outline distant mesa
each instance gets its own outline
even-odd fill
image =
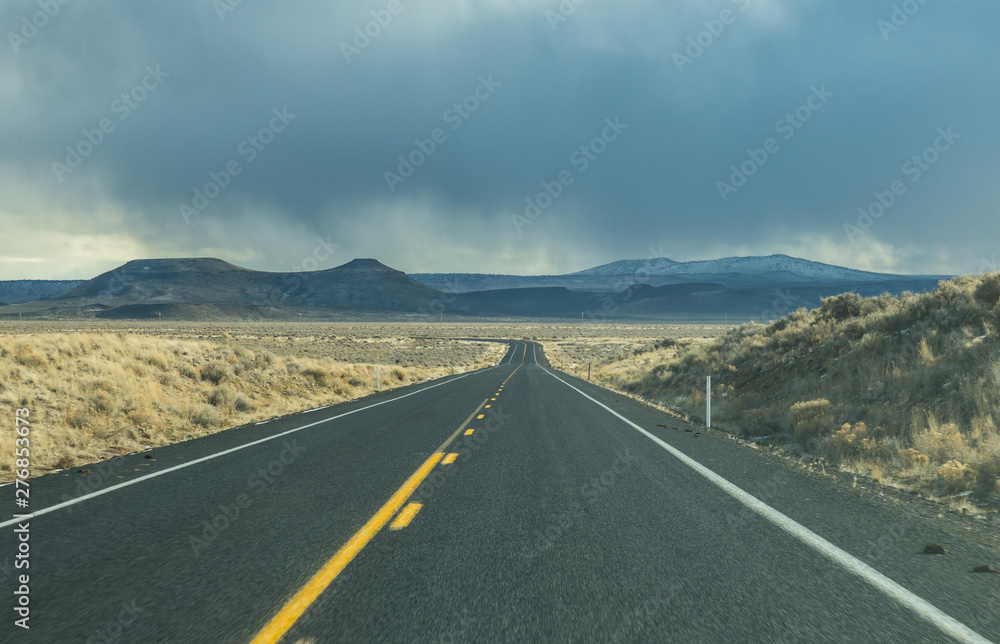
[[[429,314],[435,303],[448,299],[453,313],[468,313],[461,303],[373,259],[356,259],[336,268],[304,272],[270,272],[247,269],[216,258],[170,258],[135,260],[77,285],[54,298],[0,308],[0,316],[8,319],[21,313],[30,317],[71,318],[84,317],[137,319],[297,319],[300,315],[325,319],[337,314],[389,312],[404,314]]]
[[[571,273],[558,275],[507,275],[472,273],[412,274],[413,278],[435,288],[459,293],[489,290],[535,287],[562,287],[578,290],[608,291],[639,283],[651,286],[692,283],[711,283],[724,288],[752,288],[821,287],[824,291],[842,292],[856,287],[877,292],[880,284],[888,284],[887,291],[893,293],[895,284],[910,283],[917,290],[924,290],[928,284],[932,289],[940,280],[951,276],[921,276],[885,274],[847,268],[779,254],[764,256],[729,257],[720,259],[680,262],[664,257],[657,257],[641,260],[622,260]]]
[[[932,290],[944,276],[912,276],[871,273],[778,254],[761,257],[739,257],[683,262],[662,258],[617,261],[570,274],[525,276],[463,273],[407,275],[372,258],[359,258],[331,269],[297,272],[268,272],[243,268],[217,258],[136,259],[86,281],[48,282],[25,280],[0,283],[0,319],[34,318],[47,319],[105,318],[109,319],[270,320],[400,319],[426,321],[448,317],[538,319],[677,321],[773,320],[801,307],[819,307],[821,298],[851,290],[862,295]]]

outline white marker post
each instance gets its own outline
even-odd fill
[[[380,366],[376,365],[376,376],[377,390],[380,391],[380,380],[379,367]]]
[[[711,429],[711,376],[706,376],[706,427]]]

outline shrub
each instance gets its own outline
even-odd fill
[[[43,366],[49,362],[46,356],[33,349],[30,344],[25,344],[18,349],[15,361],[25,367],[38,367]]]
[[[974,487],[977,477],[977,472],[961,462],[956,460],[950,460],[939,467],[936,472],[938,479],[938,483],[949,493],[953,493],[970,490]]]
[[[844,423],[841,428],[822,445],[822,454],[834,461],[840,461],[850,459],[885,460],[890,452],[888,446],[879,439],[883,432],[881,427],[870,428],[863,422],[857,422],[853,426],[849,423]]]
[[[144,356],[144,361],[148,364],[165,371],[169,366],[169,363],[163,355],[150,353]]]
[[[220,425],[222,418],[220,413],[215,407],[208,405],[202,405],[191,414],[191,421],[198,425],[206,427],[214,427]]]
[[[849,292],[838,295],[824,298],[821,301],[820,314],[830,317],[837,321],[841,321],[860,316],[862,311],[862,305],[863,301],[860,294]]]
[[[900,460],[908,467],[920,467],[928,465],[929,459],[927,456],[912,448],[908,448],[899,451]]]
[[[107,415],[114,411],[115,407],[115,402],[113,397],[105,391],[97,391],[91,399],[91,405],[96,412]]]
[[[927,429],[914,436],[913,441],[914,447],[920,452],[928,456],[930,460],[938,463],[962,456],[967,449],[967,444],[957,425],[953,423],[948,423],[936,429]]]
[[[231,376],[231,368],[227,365],[220,362],[211,362],[201,367],[201,379],[209,381],[216,385],[225,380]]]
[[[275,354],[269,351],[264,351],[254,355],[253,359],[256,365],[261,366],[278,366],[281,362],[281,358]]]
[[[208,402],[215,407],[231,407],[235,401],[237,394],[227,386],[219,386],[212,390],[208,396]]]
[[[333,384],[333,378],[331,373],[323,369],[315,368],[307,368],[302,371],[301,374],[306,377],[312,379],[317,386],[328,387]]]
[[[214,407],[243,412],[251,409],[252,405],[243,395],[223,385],[212,390],[208,396],[208,402]]]
[[[76,429],[81,429],[88,425],[91,417],[91,413],[85,409],[77,407],[71,407],[66,413],[65,418],[68,425]]]
[[[790,408],[792,431],[795,440],[805,446],[809,440],[827,432],[833,427],[833,418],[830,401],[824,398],[808,401],[804,401],[793,404]]]
[[[126,413],[126,419],[135,426],[144,429],[149,429],[153,427],[157,418],[155,414],[146,409],[133,409]]]
[[[984,276],[973,292],[973,297],[975,301],[987,307],[991,307],[997,304],[1000,299],[1000,272],[993,272]]]
[[[918,351],[921,360],[925,365],[929,365],[935,363],[935,357],[931,348],[926,339],[927,338],[921,338]]]

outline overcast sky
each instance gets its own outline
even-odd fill
[[[406,272],[562,273],[613,261],[663,255],[679,261],[776,252],[863,269],[908,273],[980,273],[1000,256],[1000,119],[1000,5],[992,0],[786,0],[644,1],[572,0],[299,1],[125,0],[6,0],[0,7],[0,203],[0,278],[87,278],[134,258],[212,256],[264,271],[330,268],[356,257],[372,257]]]

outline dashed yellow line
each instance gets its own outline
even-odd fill
[[[477,417],[477,419],[483,419],[485,417],[484,414],[479,414]]]
[[[390,526],[390,530],[399,530],[409,525],[409,524],[422,507],[422,504],[418,503],[409,503],[399,514]]]
[[[470,428],[464,432],[464,435],[471,435],[474,433],[474,429]]]
[[[458,453],[449,453],[442,459],[441,464],[453,464],[458,456]]]
[[[393,495],[363,527],[350,538],[310,581],[296,593],[255,637],[250,644],[276,644],[288,631],[308,608],[355,557],[388,522],[441,460],[447,447],[467,426],[485,403],[485,399],[470,415]],[[400,527],[408,524],[419,510],[421,504],[409,504],[393,525],[403,521],[403,514],[408,512],[409,516]]]
[[[274,644],[285,634],[304,612],[389,520],[396,511],[430,472],[442,457],[442,453],[436,452],[403,484],[389,500],[282,609],[254,639],[251,644]]]
[[[488,404],[484,406],[486,407],[484,408],[489,408],[492,406]]]

